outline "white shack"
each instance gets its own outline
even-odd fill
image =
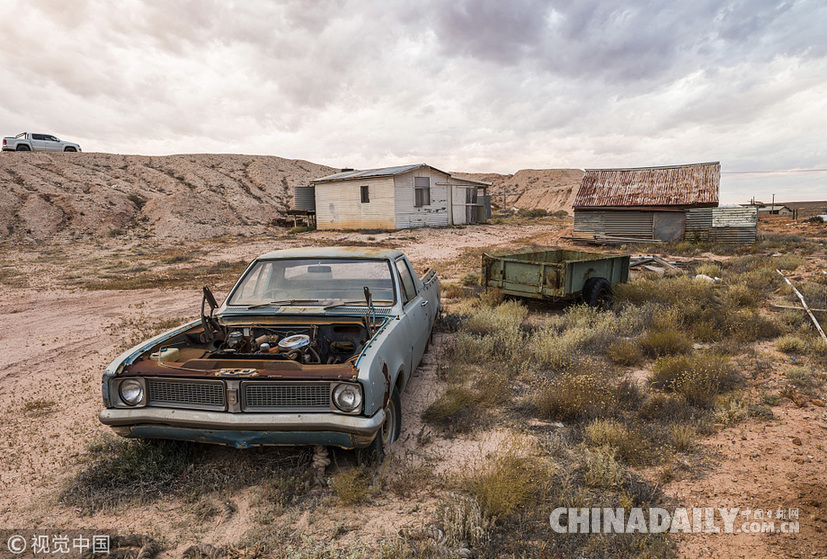
[[[485,222],[490,215],[490,197],[486,194],[490,183],[457,177],[424,164],[409,165],[357,171],[348,170],[313,181],[317,229],[401,229],[417,227],[459,225]]]

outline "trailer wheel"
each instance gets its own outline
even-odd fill
[[[582,292],[583,301],[590,306],[606,310],[610,308],[612,301],[612,292],[611,285],[605,278],[599,277],[589,278],[584,285]]]

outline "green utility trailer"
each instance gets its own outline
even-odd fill
[[[607,307],[611,301],[612,285],[628,281],[630,260],[630,255],[615,256],[557,249],[552,247],[541,247],[484,253],[482,257],[482,277],[481,284],[485,287],[497,288],[507,295],[547,300],[571,300],[581,297],[587,303],[594,306]]]

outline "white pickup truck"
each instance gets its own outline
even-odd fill
[[[14,137],[4,137],[2,143],[2,151],[50,151],[81,152],[79,144],[63,141],[52,135],[46,134],[22,132]]]

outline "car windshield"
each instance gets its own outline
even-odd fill
[[[392,306],[396,299],[389,263],[385,260],[357,259],[297,258],[293,259],[263,260],[257,261],[248,271],[231,295],[228,304],[237,306],[298,305],[329,306],[334,305],[365,304],[364,287],[369,288],[375,306]]]

